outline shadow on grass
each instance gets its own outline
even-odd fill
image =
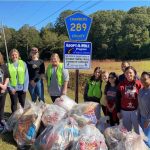
[[[17,147],[17,145],[13,138],[13,133],[11,131],[10,133],[6,133],[0,134],[0,136],[2,140],[3,141],[11,145],[13,145]]]
[[[13,132],[7,132],[5,133],[0,133],[0,137],[2,140],[3,141],[11,145],[13,145],[17,147],[17,145],[13,138]],[[8,119],[11,115],[11,113],[7,112],[5,112],[4,114],[4,118],[7,122]]]

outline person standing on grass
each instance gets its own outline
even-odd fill
[[[8,87],[8,89],[11,101],[11,111],[13,112],[17,110],[17,104],[18,100],[22,107],[24,107],[25,103],[26,93],[28,89],[29,79],[28,70],[26,64],[23,60],[20,59],[19,55],[19,51],[16,49],[12,49],[9,54],[10,58],[10,62],[8,64],[8,68],[10,75],[10,79]]]
[[[99,104],[96,111],[97,119],[98,121],[100,118],[100,100],[102,96],[102,92],[101,88],[102,82],[101,75],[101,71],[100,67],[96,67],[94,70],[94,73],[93,74],[86,84],[84,91],[84,101],[87,102],[95,102],[99,103]]]
[[[0,130],[3,130],[5,125],[6,125],[6,123],[4,119],[4,110],[6,97],[7,91],[7,86],[9,82],[10,75],[9,74],[8,69],[6,65],[5,66],[3,56],[0,52]]]
[[[139,134],[139,127],[137,114],[138,102],[138,95],[139,91],[142,87],[142,84],[139,79],[138,81],[136,78],[136,71],[132,66],[128,66],[125,70],[125,80],[120,83],[119,82],[117,96],[117,101],[116,105],[118,118],[122,118],[124,127],[129,131],[133,130],[132,129],[132,125],[134,128],[135,132]]]
[[[60,58],[58,54],[57,53],[53,53],[51,56],[50,61],[50,63],[47,68],[46,75],[48,89],[48,93],[49,93],[53,103],[54,101],[55,103],[55,99],[63,95],[66,95],[67,94],[67,90],[69,78],[69,73],[67,69],[64,69],[64,67],[63,63],[60,63]]]
[[[108,82],[108,78],[109,74],[108,72],[104,70],[103,72],[102,70],[102,82],[103,80],[102,84],[102,96],[101,101],[100,101],[103,113],[106,117],[107,114],[106,113],[106,101],[104,95],[104,90],[103,89],[104,89],[107,82]]]
[[[141,75],[141,81],[143,85],[143,87],[144,88],[140,89],[138,96],[139,107],[138,108],[138,119],[141,126],[144,132],[148,139],[146,142],[145,140],[145,142],[150,149],[150,72],[146,72],[144,71]]]
[[[30,55],[30,59],[31,60],[27,61],[27,66],[29,74],[29,92],[31,96],[33,102],[36,102],[38,96],[39,101],[43,101],[44,103],[44,89],[43,80],[45,73],[45,66],[43,60],[39,59],[39,52],[37,48],[35,47],[34,46],[31,50]]]
[[[111,72],[109,75],[107,83],[105,87],[104,96],[105,94],[105,99],[107,104],[106,105],[107,108],[106,113],[109,117],[110,118],[109,121],[110,125],[113,126],[116,124],[119,124],[119,120],[117,116],[116,106],[117,94],[117,93],[118,77],[115,72]]]

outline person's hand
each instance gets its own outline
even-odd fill
[[[122,117],[120,112],[118,112],[117,115],[117,116],[120,120]]]
[[[108,110],[112,113],[114,109],[114,107],[110,108]]]
[[[37,86],[36,85],[36,82],[33,80],[31,80],[30,83],[32,86],[33,87]]]
[[[7,89],[7,85],[0,84],[0,88],[4,91]]]
[[[64,89],[61,94],[62,95],[66,95],[66,93],[67,93]]]
[[[150,121],[148,120],[144,122],[144,128],[145,128],[149,127],[150,123]]]
[[[26,93],[26,91],[23,91],[23,93]]]
[[[11,91],[12,95],[15,95],[16,91],[17,90],[13,90]]]

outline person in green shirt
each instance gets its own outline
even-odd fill
[[[100,67],[96,67],[94,70],[94,72],[90,79],[87,81],[84,91],[84,101],[87,102],[95,102],[99,103],[99,104],[96,111],[97,118],[99,121],[100,117],[100,100],[102,96],[102,92],[101,87],[102,84],[101,71]]]

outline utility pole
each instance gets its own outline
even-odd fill
[[[7,43],[5,34],[5,30],[1,21],[1,28],[4,40],[5,48],[6,53],[7,61],[9,64],[9,59],[8,52]]]

